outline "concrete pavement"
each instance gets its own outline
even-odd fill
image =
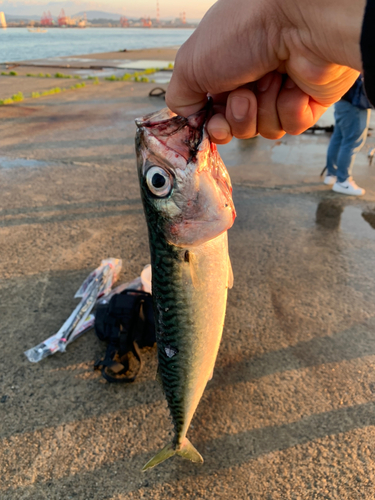
[[[133,500],[137,499],[366,500],[374,499],[375,391],[375,166],[369,168],[366,153],[373,140],[371,136],[356,162],[354,178],[368,192],[363,199],[346,198],[331,192],[318,178],[324,163],[329,137],[305,135],[270,141],[260,138],[234,142],[220,149],[232,179],[238,217],[228,236],[235,283],[229,295],[225,330],[215,370],[194,418],[188,437],[206,459],[201,467],[173,458],[146,474],[139,472],[143,464],[167,441],[171,426],[163,394],[155,379],[156,365],[155,349],[144,350],[146,366],[136,383],[122,386],[108,385],[93,368],[93,363],[106,349],[91,331],[69,346],[65,354],[57,354],[37,364],[30,364],[22,352],[55,333],[78,302],[72,297],[85,276],[106,257],[122,257],[124,265],[121,282],[137,276],[149,260],[146,227],[140,200],[133,147],[135,118],[163,106],[163,101],[147,97],[152,85],[110,81],[99,85],[0,108],[1,157],[0,162],[0,344],[1,360],[0,383],[0,498],[6,500],[31,499],[94,499]]]

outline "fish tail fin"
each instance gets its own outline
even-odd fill
[[[203,458],[200,454],[188,439],[185,437],[179,450],[175,452],[180,456],[195,463],[202,463],[204,462]]]
[[[176,445],[172,442],[166,446],[159,452],[143,467],[142,471],[146,471],[147,469],[152,468],[168,459],[169,458],[175,455],[179,455],[185,459],[190,460],[195,463],[203,463],[204,460],[200,454],[187,438],[184,438],[183,442],[177,449]]]

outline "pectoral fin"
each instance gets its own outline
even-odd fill
[[[230,290],[233,286],[234,280],[232,267],[229,255],[228,256],[228,287]]]
[[[198,273],[198,263],[197,258],[193,252],[189,251],[187,251],[185,255],[185,261],[187,258],[189,263],[190,269],[190,273],[192,281],[194,288],[199,288],[200,286],[200,281]]]
[[[191,278],[194,288],[198,288],[201,286],[201,282],[199,278],[198,267],[198,260],[195,254],[190,251],[186,251],[185,256],[185,262],[188,262],[190,267],[190,272]],[[227,263],[228,269],[228,280],[227,287],[232,289],[234,280],[233,276],[233,272],[231,262],[228,254],[228,259]]]

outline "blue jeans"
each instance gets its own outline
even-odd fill
[[[327,154],[327,175],[337,176],[338,182],[343,182],[350,176],[355,159],[355,157],[366,141],[369,122],[371,112],[370,109],[361,109],[344,100],[341,100],[334,105],[335,126],[328,149]]]

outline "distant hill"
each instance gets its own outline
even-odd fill
[[[57,17],[61,11],[61,8],[65,10],[66,15],[72,17],[73,13],[77,12],[77,8],[82,9],[78,14],[82,15],[86,12],[88,15],[88,19],[102,18],[107,19],[119,20],[121,15],[117,13],[110,13],[98,10],[91,10],[94,2],[83,0],[55,0],[51,1],[35,0],[0,0],[0,10],[5,12],[5,15],[9,17],[28,18],[40,17],[44,14],[42,13],[50,11],[53,17]]]
[[[90,10],[88,11],[83,11],[73,15],[72,17],[83,17],[84,14],[86,14],[89,21],[96,19],[102,19],[115,21],[119,21],[122,16],[120,14],[104,12],[105,11],[94,10]]]

